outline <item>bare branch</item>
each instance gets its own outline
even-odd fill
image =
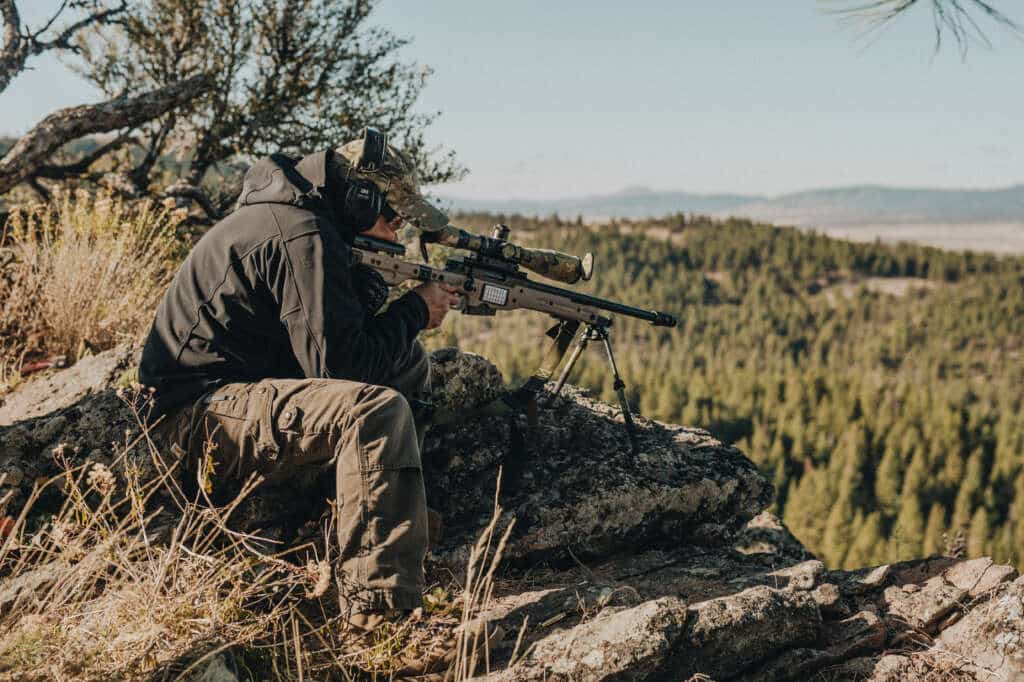
[[[159,160],[163,147],[168,135],[172,132],[176,122],[176,118],[173,113],[167,116],[159,128],[151,134],[148,148],[143,159],[128,175],[139,189],[144,188],[148,185],[151,171]]]
[[[60,7],[53,13],[48,21],[38,30],[32,33],[31,37],[35,37],[49,30],[60,17],[68,6],[69,0],[62,0]]]
[[[0,93],[4,90],[15,75],[24,69],[24,65],[28,56],[27,45],[20,33],[20,15],[14,0],[0,0],[0,16],[4,21],[3,40],[3,46],[0,50]]]
[[[15,0],[0,0],[0,17],[4,21],[3,45],[0,49],[0,92],[6,89],[12,79],[24,69],[28,59],[50,50],[79,51],[74,41],[81,32],[90,27],[111,23],[114,19],[128,10],[128,0],[121,0],[117,6],[109,8],[104,7],[105,3],[98,2],[94,5],[90,4],[91,11],[65,28],[54,38],[45,41],[42,37],[68,8],[68,1],[64,0],[50,18],[40,29],[33,32],[22,31],[20,14]]]
[[[924,0],[931,7],[934,35],[934,48],[937,53],[941,47],[944,33],[949,33],[953,38],[962,56],[966,56],[967,49],[972,42],[986,46],[992,45],[975,16],[986,18],[1020,37],[1024,35],[1024,26],[996,8],[988,0]],[[845,7],[827,10],[840,16],[840,24],[856,26],[862,35],[877,34],[893,21],[921,2],[921,0],[874,0],[862,1],[851,4],[848,0],[839,0]]]
[[[43,203],[48,203],[52,197],[50,191],[35,178],[32,178],[27,181],[28,186],[37,194]]]
[[[160,116],[201,96],[213,87],[214,81],[210,75],[201,74],[134,97],[121,97],[94,105],[84,105],[60,110],[46,117],[14,145],[0,163],[0,194],[5,193],[19,183],[33,176],[51,154],[68,142],[89,134],[134,127]]]
[[[33,34],[30,38],[32,44],[31,51],[33,55],[52,49],[59,49],[77,51],[77,47],[72,42],[79,32],[92,25],[108,23],[118,15],[127,11],[128,7],[126,0],[122,0],[118,6],[91,14],[72,24],[67,27],[53,39],[48,41],[42,41],[37,39],[42,31]]]

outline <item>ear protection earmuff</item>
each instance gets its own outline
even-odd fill
[[[349,177],[342,208],[343,218],[355,231],[362,232],[371,228],[385,207],[383,195],[375,184],[368,180]],[[362,154],[350,168],[350,176],[352,168],[361,172],[370,173],[379,172],[383,166],[388,136],[373,128],[367,126],[363,131],[363,139]]]
[[[342,210],[342,220],[358,233],[372,228],[377,218],[381,214],[384,205],[383,196],[374,183],[366,180],[350,179],[344,195]]]

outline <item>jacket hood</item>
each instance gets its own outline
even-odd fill
[[[318,152],[297,160],[282,154],[275,154],[257,161],[246,173],[237,206],[245,206],[270,203],[287,204],[298,206],[308,206],[310,201],[322,201],[327,183],[327,155],[331,152]]]

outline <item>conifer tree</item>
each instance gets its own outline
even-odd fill
[[[979,557],[986,554],[986,550],[989,540],[990,531],[987,510],[983,507],[978,507],[972,517],[967,537],[967,551],[969,557]]]
[[[904,493],[900,510],[893,527],[890,543],[890,556],[899,561],[915,558],[921,555],[925,528],[925,522],[921,512],[920,500],[916,491],[909,490]]]
[[[941,554],[945,544],[944,535],[946,530],[945,525],[945,517],[946,513],[944,507],[938,502],[934,502],[930,509],[924,534],[922,550],[924,556],[931,556]]]

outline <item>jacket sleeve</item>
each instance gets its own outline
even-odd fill
[[[395,369],[410,353],[416,336],[429,323],[429,310],[419,294],[410,291],[395,301],[380,315],[367,315],[353,285],[348,247],[337,237],[319,231],[304,234],[287,241],[284,246],[293,284],[292,293],[298,301],[291,302],[289,314],[284,317],[293,351],[306,377],[343,379],[383,385],[392,377]]]

